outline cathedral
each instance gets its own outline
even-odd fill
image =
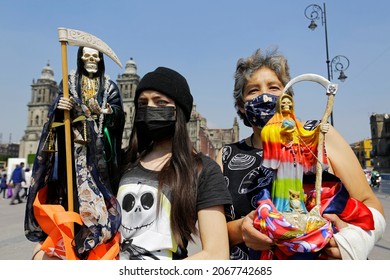
[[[27,163],[32,163],[36,154],[43,126],[46,121],[47,115],[50,107],[57,95],[58,85],[54,78],[54,72],[48,63],[42,70],[40,78],[32,81],[31,90],[31,99],[27,106],[28,113],[27,116],[27,126],[19,145],[19,158],[27,158]],[[189,134],[195,148],[199,151],[215,159],[221,148],[226,144],[238,141],[239,137],[239,128],[237,118],[232,119],[232,128],[222,129],[212,129],[207,127],[207,120],[201,114],[197,112],[195,102],[188,125]],[[134,97],[136,89],[140,79],[137,73],[137,65],[131,57],[126,63],[125,70],[123,74],[118,75],[116,82],[120,90],[122,96],[125,115],[125,128],[123,133],[122,148],[126,148],[128,143],[132,128],[134,113]]]

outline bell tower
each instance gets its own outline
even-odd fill
[[[119,88],[122,96],[125,116],[125,124],[122,141],[122,148],[127,147],[129,140],[132,128],[135,107],[134,106],[134,98],[136,89],[139,83],[140,78],[137,72],[137,66],[133,58],[129,58],[131,59],[126,62],[125,70],[123,74],[118,76],[116,83]]]
[[[54,78],[54,73],[49,63],[48,63],[42,70],[40,78],[36,81],[33,79],[31,87],[31,100],[27,105],[28,109],[27,120],[27,127],[23,136],[20,142],[19,157],[28,159],[27,160],[28,165],[33,164],[29,162],[29,155],[35,155],[37,150],[43,126],[47,120],[47,116],[50,106],[56,97],[58,92],[58,86]]]

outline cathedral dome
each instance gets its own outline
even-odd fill
[[[125,70],[125,74],[137,74],[137,66],[134,60],[132,59],[134,58],[129,58],[131,59],[126,62]]]
[[[49,63],[47,63],[47,64],[42,70],[40,79],[50,80],[54,81],[54,72],[52,68],[51,68]]]

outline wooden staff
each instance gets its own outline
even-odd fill
[[[73,167],[72,169],[73,161],[72,157],[71,134],[71,127],[70,110],[64,110],[64,118],[65,140],[66,167],[67,179],[67,187],[68,207],[68,211],[74,211],[73,188]],[[68,74],[67,53],[67,41],[61,41],[62,70],[63,90],[63,94],[64,98],[69,98]],[[73,232],[73,226],[72,228],[72,234]]]
[[[315,187],[316,195],[316,205],[320,205],[321,203],[321,189],[322,183],[323,161],[323,155],[324,147],[325,133],[321,131],[321,125],[327,123],[329,117],[332,111],[334,102],[334,94],[328,94],[328,99],[326,108],[323,116],[319,125],[320,127],[318,143],[317,150],[317,154],[316,175]]]

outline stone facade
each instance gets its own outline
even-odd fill
[[[370,121],[372,144],[372,164],[373,168],[377,170],[381,173],[390,173],[390,114],[372,114],[370,117]]]
[[[20,142],[19,157],[28,159],[33,157],[37,150],[43,126],[50,106],[57,96],[58,86],[55,80],[53,71],[49,64],[43,68],[40,78],[32,83],[31,101],[27,104],[28,110],[27,128]],[[233,128],[221,129],[209,129],[207,126],[207,120],[196,111],[196,105],[194,104],[188,126],[190,137],[196,149],[215,159],[219,151],[224,144],[230,143],[238,141],[239,135],[239,126],[236,118],[232,118],[233,124]],[[137,72],[137,66],[133,59],[129,59],[126,64],[124,74],[119,74],[116,81],[122,96],[125,115],[125,128],[123,133],[122,148],[126,148],[130,137],[134,116],[134,99],[135,91],[139,83],[140,78]]]
[[[0,155],[4,155],[8,157],[18,157],[19,153],[19,144],[14,143],[10,143],[8,144],[0,144]],[[1,169],[1,165],[0,167]]]
[[[27,106],[28,114],[27,127],[21,140],[20,139],[19,154],[20,159],[21,158],[31,159],[27,161],[28,164],[32,164],[33,157],[31,155],[35,154],[37,150],[43,126],[47,119],[48,110],[55,99],[57,95],[58,89],[57,83],[54,79],[54,72],[48,63],[43,69],[40,77],[35,83],[34,79],[31,86],[31,99]]]
[[[359,162],[363,169],[369,169],[369,170],[373,169],[372,164],[373,164],[371,156],[372,156],[372,143],[371,139],[367,139],[351,144],[350,145],[356,156],[358,158]]]
[[[126,62],[124,74],[118,75],[116,83],[121,93],[123,101],[123,105],[125,114],[125,126],[122,141],[122,148],[127,147],[131,132],[134,116],[134,109],[135,111],[134,102],[134,98],[136,89],[139,83],[140,78],[137,72],[137,65],[131,57],[130,60]]]

